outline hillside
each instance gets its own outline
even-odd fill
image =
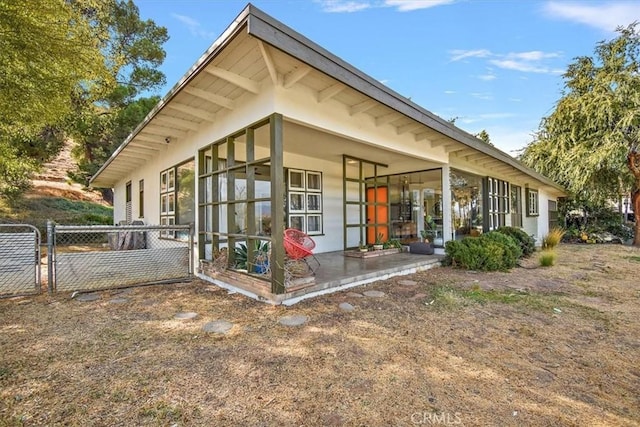
[[[113,215],[111,205],[103,199],[102,194],[97,191],[91,191],[76,183],[71,183],[67,176],[67,172],[75,168],[75,164],[71,156],[71,143],[69,143],[53,161],[44,165],[41,172],[32,181],[33,187],[19,200],[11,204],[6,200],[0,198],[0,223],[25,223],[37,226],[42,231],[46,228],[46,220],[50,219],[61,224],[111,224]]]

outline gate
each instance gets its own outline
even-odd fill
[[[0,297],[39,293],[41,289],[40,262],[40,233],[36,227],[26,224],[0,224]]]
[[[155,226],[136,225],[116,226],[65,226],[49,223],[48,228],[50,255],[49,262],[50,270],[49,277],[53,283],[53,289],[60,291],[81,291],[117,288],[138,285],[183,280],[191,277],[193,269],[193,226],[185,225]]]

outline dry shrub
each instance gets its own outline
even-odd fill
[[[557,227],[553,227],[549,232],[543,239],[542,245],[543,249],[554,249],[561,241],[565,233],[564,229]]]

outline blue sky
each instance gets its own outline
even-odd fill
[[[597,42],[615,37],[615,27],[640,20],[640,0],[619,1],[502,0],[254,0],[254,5],[396,91],[446,120],[457,117],[456,125],[471,133],[486,129],[496,147],[513,154],[531,141],[542,117],[551,114],[563,88],[562,74],[574,57],[592,54]],[[167,27],[171,38],[165,46],[167,57],[162,68],[167,77],[167,86],[160,91],[163,96],[182,76],[246,5],[246,1],[226,0],[136,0],[143,19],[152,19],[158,24]]]

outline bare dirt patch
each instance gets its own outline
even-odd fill
[[[561,246],[555,268],[535,268],[535,259],[509,273],[478,273],[442,268],[318,298],[288,308],[268,306],[197,281],[189,284],[138,288],[124,292],[101,292],[97,301],[79,302],[67,294],[0,300],[0,425],[229,425],[364,426],[457,424],[462,425],[638,425],[640,421],[640,254],[637,249],[620,246],[583,246]],[[233,325],[225,334],[204,332],[203,326],[221,319]],[[294,314],[309,317],[302,326],[282,326],[278,319]],[[355,297],[368,289],[384,292],[383,297]],[[176,313],[196,312],[194,319],[175,319]],[[339,309],[343,301],[355,306],[353,312]],[[418,282],[410,287],[396,282],[408,279]]]

